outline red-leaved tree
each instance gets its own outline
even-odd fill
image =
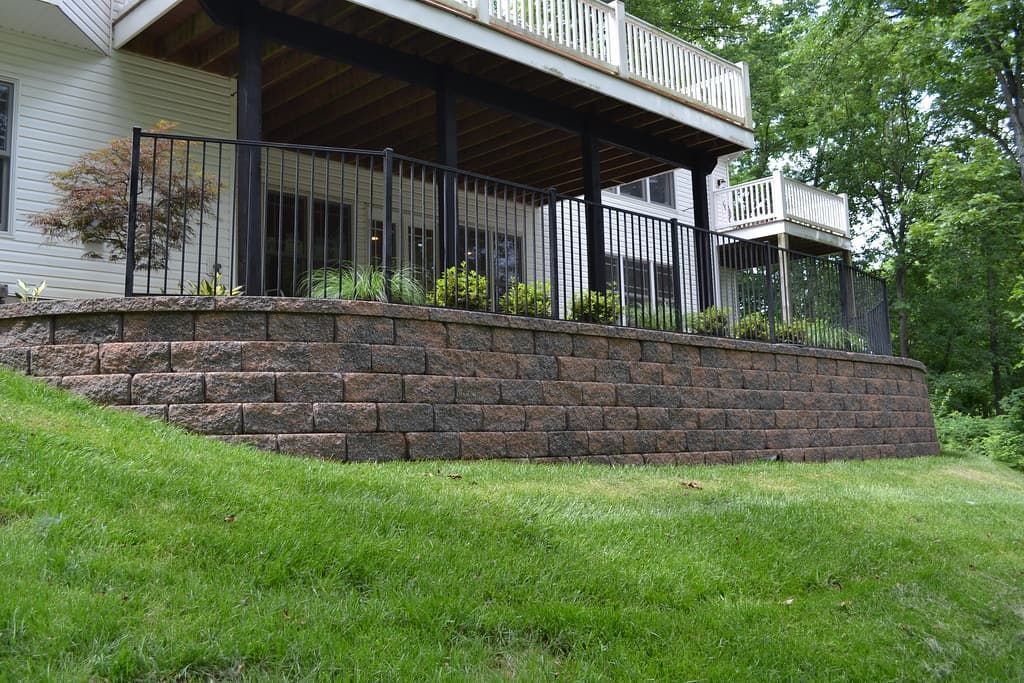
[[[220,186],[216,180],[203,176],[200,167],[186,155],[186,142],[157,138],[143,138],[140,148],[140,174],[134,255],[136,268],[165,269],[171,253],[182,248],[192,237],[201,214],[212,210],[218,200]],[[51,173],[50,179],[57,192],[56,206],[51,210],[34,215],[30,221],[50,238],[104,245],[111,262],[126,259],[128,246],[128,215],[131,163],[131,138],[117,138],[103,148],[85,154],[67,169]],[[167,133],[175,127],[173,123],[161,121],[152,129],[153,133]],[[92,249],[84,255],[90,258],[102,258],[102,254]]]

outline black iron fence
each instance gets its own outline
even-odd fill
[[[392,152],[247,142],[134,131],[125,295],[195,294],[364,299],[459,308],[887,354],[891,352],[884,281],[846,264],[706,230],[679,221],[621,209],[398,155]]]

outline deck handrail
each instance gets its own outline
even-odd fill
[[[849,217],[848,200],[845,194],[835,194],[784,176],[779,172],[771,176],[735,185],[715,191],[715,204],[720,210],[718,229],[728,230],[779,221],[789,221],[806,225],[849,238]]]
[[[699,108],[749,129],[753,126],[749,85],[749,72],[746,63],[734,63],[679,38],[626,12],[622,0],[607,2],[600,0],[425,0],[493,27],[525,38],[548,49],[567,55],[645,86],[674,99]]]

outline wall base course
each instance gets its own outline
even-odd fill
[[[172,423],[227,442],[334,460],[457,459],[497,458],[536,463],[585,462],[616,464],[737,463],[764,460],[805,462],[927,455],[939,450],[921,364],[893,358],[462,311],[359,302],[232,298],[166,297],[0,306],[0,363],[94,400]]]

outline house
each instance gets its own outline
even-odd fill
[[[934,453],[938,449],[921,364],[891,357],[884,283],[850,264],[846,200],[779,176],[730,186],[727,162],[754,144],[747,70],[630,16],[621,2],[563,0],[7,0],[0,11],[0,283],[45,281],[56,298],[105,297],[0,307],[0,362],[80,394],[237,444],[343,460],[510,458],[535,462],[700,463],[857,458]],[[94,220],[127,227],[124,243],[48,242],[30,220],[57,200],[49,175],[112,139],[131,137],[118,195],[128,204]],[[403,305],[348,300],[329,281],[357,277],[368,295]],[[165,296],[215,291],[246,296]],[[83,259],[100,251],[124,261]]]
[[[729,187],[727,161],[753,144],[748,71],[626,14],[623,3],[594,0],[419,0],[320,2],[196,0],[12,0],[0,10],[0,284],[45,281],[56,298],[185,293],[216,272],[248,294],[308,295],[313,272],[345,265],[411,269],[427,291],[446,270],[462,263],[488,279],[487,300],[474,305],[498,312],[517,282],[548,285],[553,317],[579,316],[573,305],[592,291],[617,298],[614,323],[776,340],[783,325],[804,344],[888,352],[884,286],[850,266],[846,199],[779,177]],[[48,174],[66,167],[79,155],[163,119],[179,124],[171,134],[137,134],[133,225],[146,244],[128,266],[82,257],[97,246],[46,241],[28,219],[54,204]],[[162,181],[184,167],[185,188],[167,187],[171,195],[202,187],[201,206],[160,213]]]

